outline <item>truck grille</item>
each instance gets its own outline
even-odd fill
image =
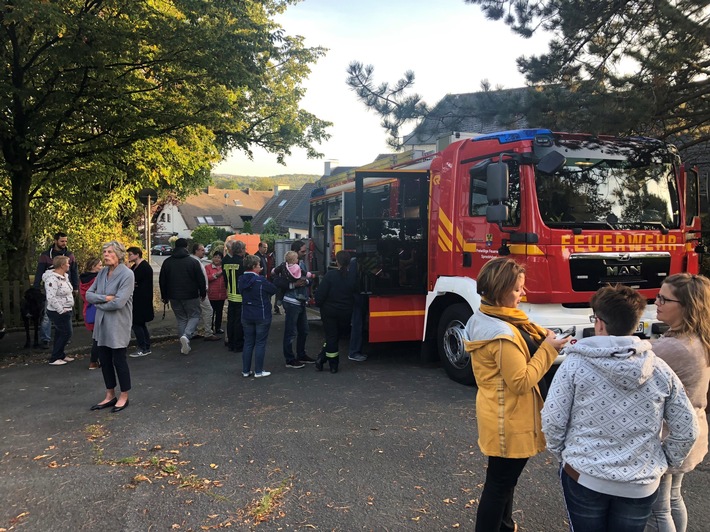
[[[577,292],[594,291],[608,283],[628,285],[640,289],[659,288],[670,270],[670,253],[659,252],[649,253],[606,253],[572,254],[569,259],[572,289]]]

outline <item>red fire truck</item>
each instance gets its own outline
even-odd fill
[[[480,305],[475,279],[482,265],[493,257],[507,254],[525,265],[527,298],[520,307],[535,322],[558,332],[573,327],[575,340],[593,334],[588,301],[593,293],[606,283],[622,283],[639,289],[649,302],[636,334],[650,338],[663,330],[655,319],[654,299],[664,277],[675,272],[698,272],[700,228],[698,172],[684,168],[674,146],[649,138],[621,138],[552,132],[543,128],[494,133],[458,141],[427,158],[387,164],[387,168],[364,167],[343,176],[328,177],[323,187],[315,190],[311,200],[311,236],[314,248],[312,269],[322,272],[331,266],[338,248],[357,253],[360,292],[367,297],[366,324],[369,342],[423,341],[423,353],[437,353],[450,377],[458,382],[474,383],[470,360],[464,349],[465,323]]]

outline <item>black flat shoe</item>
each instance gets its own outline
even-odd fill
[[[105,403],[101,403],[93,405],[90,409],[91,411],[104,409],[106,408],[113,407],[117,402],[117,398],[113,398],[113,399]]]
[[[129,403],[128,399],[124,405],[120,407],[114,406],[111,411],[112,413],[116,413],[121,411],[128,407]]]

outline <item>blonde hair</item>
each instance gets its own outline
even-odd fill
[[[678,300],[682,310],[683,321],[678,329],[666,333],[667,336],[697,335],[705,350],[706,363],[710,366],[710,322],[708,318],[710,314],[710,280],[702,275],[694,275],[687,273],[679,273],[667,277],[663,283],[671,288],[672,295]]]
[[[53,269],[59,268],[65,264],[69,263],[70,262],[69,257],[68,257],[64,255],[60,255],[53,258]]]
[[[525,273],[525,268],[514,260],[510,258],[499,257],[486,262],[481,269],[477,281],[477,292],[489,303],[493,305],[500,306],[503,299],[506,296],[513,290],[520,276]]]
[[[298,262],[298,253],[294,251],[289,251],[285,253],[284,258],[285,262],[289,263],[290,264],[294,264]]]

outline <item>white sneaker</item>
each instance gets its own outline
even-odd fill
[[[49,361],[49,365],[58,366],[62,365],[66,365],[67,363],[65,360],[61,359],[57,359],[57,360],[50,362]]]
[[[145,356],[151,354],[151,351],[145,351],[147,352],[140,351],[136,351],[138,352],[132,353],[129,356],[133,358],[137,358]]]
[[[254,374],[251,372],[242,372],[242,376],[245,378],[251,377]]]
[[[180,337],[181,349],[181,353],[186,355],[190,353],[191,350],[190,343],[189,339],[184,335]]]
[[[261,371],[261,372],[256,373],[255,372],[254,377],[257,378],[267,377],[271,375],[271,372],[265,371]]]
[[[73,362],[75,360],[74,358],[69,356],[65,356],[63,360],[68,363],[69,362]]]

